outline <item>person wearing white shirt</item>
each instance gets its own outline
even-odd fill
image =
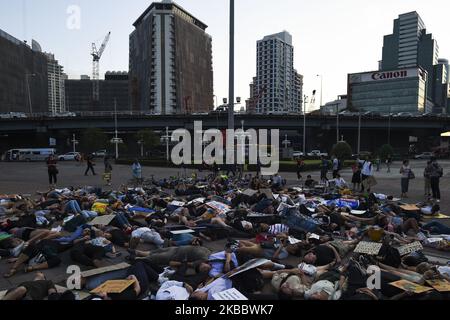
[[[365,186],[365,185],[364,181],[368,179],[373,176],[373,166],[371,162],[367,157],[366,159],[362,165],[362,172],[361,170],[362,176],[362,185],[361,183],[362,188],[361,192],[364,192]],[[370,186],[369,186],[367,191],[370,192]]]
[[[188,300],[190,295],[193,291],[192,287],[187,284],[181,282],[175,281],[167,281],[162,284],[156,295],[156,301],[181,301]]]
[[[206,286],[200,289],[198,289],[191,295],[191,299],[194,300],[214,300],[213,296],[214,294],[222,292],[232,288],[233,286],[232,281],[228,278],[224,276],[224,277],[219,278],[214,281]]]
[[[145,227],[141,228],[139,228],[133,231],[132,234],[132,238],[136,238],[141,240],[147,243],[152,243],[156,245],[161,248],[162,248],[164,244],[164,240],[163,240],[158,232],[152,229]]]
[[[340,175],[341,174],[337,174],[335,180],[334,179],[336,187],[340,189],[345,188],[347,187],[347,183],[346,182]]]

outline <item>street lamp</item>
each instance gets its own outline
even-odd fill
[[[321,84],[320,95],[320,107],[324,106],[323,105],[323,76],[318,74],[317,77],[320,77]]]
[[[339,143],[339,138],[340,134],[339,129],[339,104],[336,104],[337,121],[337,143]]]
[[[303,118],[303,155],[305,158],[306,154],[306,105],[308,100],[308,96],[304,95],[304,99]]]
[[[75,154],[76,150],[76,145],[80,143],[78,142],[80,141],[76,140],[76,136],[74,132],[72,141],[73,147],[73,151]]]
[[[35,78],[36,74],[25,74],[26,80],[27,90],[28,94],[28,98],[30,111],[30,115],[32,115],[33,112],[32,107],[31,93],[30,91],[29,78],[30,76]]]
[[[361,110],[359,110],[358,123],[358,146],[357,144],[358,155],[359,157],[361,150]]]
[[[234,9],[235,5],[234,4],[234,0],[230,0],[230,29],[229,34],[230,32],[229,56],[229,99],[228,122],[228,128],[234,131],[234,103],[233,105],[234,99]]]

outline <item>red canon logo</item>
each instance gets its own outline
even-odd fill
[[[386,72],[379,73],[381,72],[373,73],[372,75],[372,79],[375,80],[384,80],[389,79],[404,78],[408,76],[408,71],[406,70],[402,70],[404,71]]]

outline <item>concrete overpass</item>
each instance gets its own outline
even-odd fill
[[[100,128],[111,134],[114,130],[114,114],[102,114],[89,116],[61,118],[53,118],[39,117],[19,119],[0,119],[0,147],[2,152],[11,146],[15,147],[29,145],[35,138],[39,138],[41,145],[51,137],[61,141],[71,137],[73,133],[78,134],[88,128]],[[402,118],[392,117],[390,122],[387,117],[361,117],[361,149],[371,151],[390,141],[393,146],[407,149],[409,145],[409,137],[417,137],[421,149],[425,149],[440,142],[440,133],[450,131],[450,117],[424,117]],[[134,143],[132,136],[141,129],[151,129],[155,131],[165,131],[167,126],[171,130],[186,128],[192,131],[194,121],[202,121],[204,129],[216,128],[223,129],[227,127],[227,118],[225,114],[198,115],[174,115],[166,116],[122,114],[118,116],[118,128],[121,135],[130,138],[130,143]],[[271,115],[266,116],[258,115],[236,115],[236,127],[240,128],[243,120],[244,129],[280,129],[281,136],[288,135],[295,148],[301,148],[303,132],[303,116]],[[337,121],[336,116],[327,116],[307,115],[306,121],[307,137],[307,150],[316,149],[329,150],[337,139]],[[358,116],[339,116],[339,134],[356,149],[358,132]]]

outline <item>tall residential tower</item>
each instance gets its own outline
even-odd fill
[[[168,0],[163,1],[152,3],[148,9],[142,14],[134,24],[135,29],[130,36],[129,57],[131,106],[133,110],[146,111],[156,114],[185,114],[197,112],[209,112],[214,106],[213,97],[212,38],[205,32],[207,25],[200,21],[178,5]]]
[[[257,42],[257,74],[253,81],[251,96],[249,103],[254,112],[261,114],[271,114],[300,113],[302,109],[302,87],[303,83],[302,76],[298,74],[294,67],[294,49],[292,43],[292,36],[286,31],[268,36]]]

